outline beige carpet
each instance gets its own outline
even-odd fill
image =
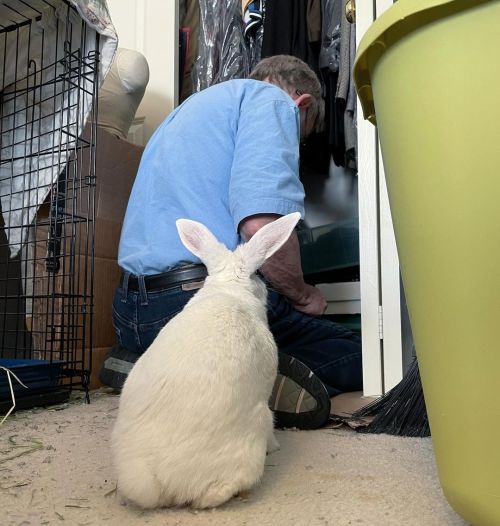
[[[431,439],[406,439],[374,435],[360,435],[348,428],[278,432],[281,450],[269,456],[263,483],[247,497],[235,499],[221,508],[197,513],[187,510],[159,510],[144,512],[123,503],[114,491],[115,483],[110,461],[108,440],[118,405],[118,397],[101,391],[93,394],[91,405],[86,405],[77,400],[63,407],[23,411],[12,415],[0,429],[0,524],[17,526],[40,525],[77,526],[100,525],[265,526],[333,526],[356,525],[379,526],[458,526],[466,524],[447,504],[437,480]]]

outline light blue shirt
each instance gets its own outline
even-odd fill
[[[285,214],[297,211],[303,215],[304,191],[298,175],[299,161],[299,113],[294,101],[285,91],[266,82],[245,79],[223,82],[193,95],[167,117],[151,138],[143,154],[126,212],[120,242],[118,263],[123,269],[137,275],[147,275],[160,273],[186,262],[200,262],[181,243],[175,223],[178,218],[194,219],[206,225],[220,241],[233,251],[240,241],[238,227],[241,221],[249,216],[262,213]]]

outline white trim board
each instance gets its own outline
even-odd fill
[[[365,396],[376,396],[385,393],[402,379],[402,352],[399,266],[385,179],[385,174],[375,127],[364,120],[358,99],[357,123],[358,127],[358,181],[359,203],[361,314],[363,354],[363,379]],[[357,45],[376,17],[392,5],[392,0],[376,0],[372,2],[358,2],[356,14]]]

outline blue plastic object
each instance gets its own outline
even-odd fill
[[[11,377],[15,396],[48,390],[58,385],[58,383],[62,361],[54,361],[23,359],[0,359],[0,367],[5,367],[11,371],[26,385],[28,389],[19,384],[15,379]],[[9,383],[6,371],[0,368],[0,401],[4,401],[11,398]]]

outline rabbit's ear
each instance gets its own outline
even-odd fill
[[[207,267],[209,274],[227,259],[228,250],[223,244],[219,242],[206,226],[196,221],[185,219],[177,219],[176,224],[180,238],[185,247],[201,260]]]
[[[251,274],[261,267],[263,263],[277,251],[289,238],[293,230],[300,218],[300,213],[296,212],[281,217],[278,219],[265,225],[257,231],[243,247],[246,270]]]

